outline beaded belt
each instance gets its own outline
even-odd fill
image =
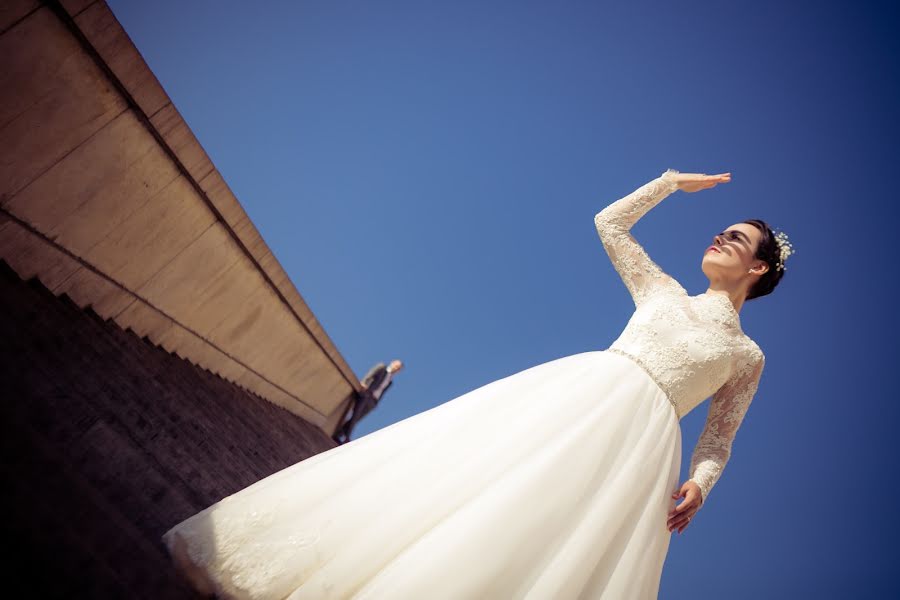
[[[604,351],[612,352],[625,357],[629,359],[640,367],[657,385],[663,392],[666,398],[670,403],[675,411],[676,417],[680,419],[676,403],[672,399],[666,389],[656,378],[650,370],[641,359],[618,348],[608,348]]]

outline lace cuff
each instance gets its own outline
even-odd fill
[[[669,186],[669,193],[673,193],[678,190],[678,183],[672,180],[671,175],[681,173],[677,170],[669,168],[659,177]]]

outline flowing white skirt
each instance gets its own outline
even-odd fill
[[[595,350],[555,359],[481,386],[441,405],[294,464],[226,498],[176,525],[162,537],[174,557],[176,542],[214,585],[219,597],[266,599],[523,599],[536,600],[656,598],[671,535],[666,526],[668,511],[674,507],[681,459],[681,428],[672,405],[651,377],[631,359],[609,351]]]

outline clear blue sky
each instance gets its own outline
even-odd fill
[[[600,209],[671,167],[686,172],[733,172],[732,183],[694,194],[676,192],[642,219],[632,231],[654,259],[695,295],[708,287],[699,263],[713,233],[747,218],[761,218],[787,232],[797,251],[776,293],[743,306],[742,325],[767,353],[767,370],[715,493],[686,532],[672,537],[660,598],[883,598],[900,594],[892,569],[898,562],[898,427],[896,290],[898,175],[898,17],[889,2],[616,2],[199,2],[109,0],[111,7],[339,349],[360,377],[376,361],[400,357],[407,365],[382,403],[357,429],[357,437],[439,404],[495,379],[561,356],[609,346],[624,326],[634,306],[598,240],[592,218]],[[683,420],[683,477],[707,410],[705,403]]]

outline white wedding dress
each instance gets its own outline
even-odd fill
[[[587,351],[542,363],[479,387],[441,405],[294,464],[218,502],[174,526],[162,537],[173,557],[176,542],[215,585],[219,597],[265,599],[536,600],[656,598],[671,534],[665,524],[680,482],[681,440],[680,419],[712,394],[706,424],[692,455],[690,474],[706,499],[728,461],[734,436],[755,393],[764,364],[763,351],[741,331],[739,316],[727,296],[702,293],[694,297],[656,265],[628,231],[637,220],[678,187],[669,177],[672,169],[597,213],[594,221],[605,249],[637,307],[620,336],[605,350]]]

